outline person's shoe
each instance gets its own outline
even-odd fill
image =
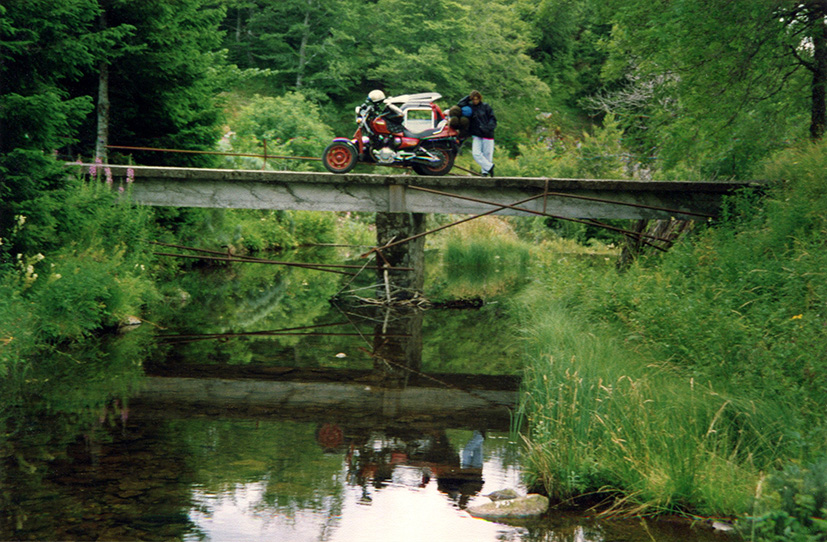
[[[492,166],[489,170],[485,175],[485,176],[494,178],[494,167],[492,164]]]

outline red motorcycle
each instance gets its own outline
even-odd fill
[[[325,149],[322,159],[325,168],[332,173],[348,173],[359,162],[383,165],[412,167],[416,174],[438,176],[449,174],[460,146],[457,131],[450,126],[441,108],[434,102],[442,96],[437,93],[421,93],[386,98],[382,90],[373,90],[363,104],[356,108],[357,130],[352,138],[337,138]]]

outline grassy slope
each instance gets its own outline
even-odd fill
[[[706,514],[747,514],[763,472],[771,472],[789,461],[812,459],[825,443],[824,423],[827,327],[824,313],[827,296],[825,236],[827,232],[827,198],[824,194],[827,148],[819,146],[779,156],[766,170],[770,179],[785,180],[761,201],[746,195],[733,202],[723,223],[702,230],[664,256],[656,255],[620,275],[592,268],[581,262],[548,258],[543,278],[522,300],[520,310],[527,339],[528,367],[523,408],[530,426],[529,457],[535,474],[552,496],[562,499],[597,491],[622,495],[629,508],[648,512],[680,510]]]

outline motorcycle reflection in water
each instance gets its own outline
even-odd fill
[[[439,490],[464,509],[470,498],[479,493],[483,486],[483,445],[485,438],[485,429],[475,431],[459,453],[450,442],[444,425],[432,420],[421,424],[392,423],[382,429],[368,427],[358,422],[350,424],[346,421],[322,424],[316,431],[317,441],[327,452],[345,452],[348,483],[362,488],[361,503],[371,502],[371,493],[392,483],[423,488],[435,479]],[[407,388],[411,378],[422,369],[422,310],[399,307],[372,314],[375,320],[372,356],[374,360],[373,383],[390,388]],[[477,410],[477,419],[485,419],[487,414]]]
[[[407,431],[397,431],[392,434],[351,434],[336,425],[327,423],[321,426],[316,433],[319,443],[328,453],[346,449],[347,479],[349,483],[362,488],[361,502],[368,503],[372,502],[371,489],[378,490],[392,483],[406,486],[424,488],[435,478],[439,491],[445,494],[461,508],[465,508],[470,498],[478,494],[483,486],[483,455],[484,431],[475,430],[459,454],[451,444],[444,429],[434,429],[418,434]]]

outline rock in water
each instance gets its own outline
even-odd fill
[[[493,492],[484,496],[489,498],[490,500],[495,501],[505,500],[519,498],[520,494],[516,490],[508,488],[509,489],[504,489]]]
[[[523,518],[537,516],[543,514],[548,508],[549,502],[547,497],[537,494],[529,494],[528,496],[503,500],[499,500],[475,506],[468,507],[467,512],[472,516],[485,519],[516,518]]]

